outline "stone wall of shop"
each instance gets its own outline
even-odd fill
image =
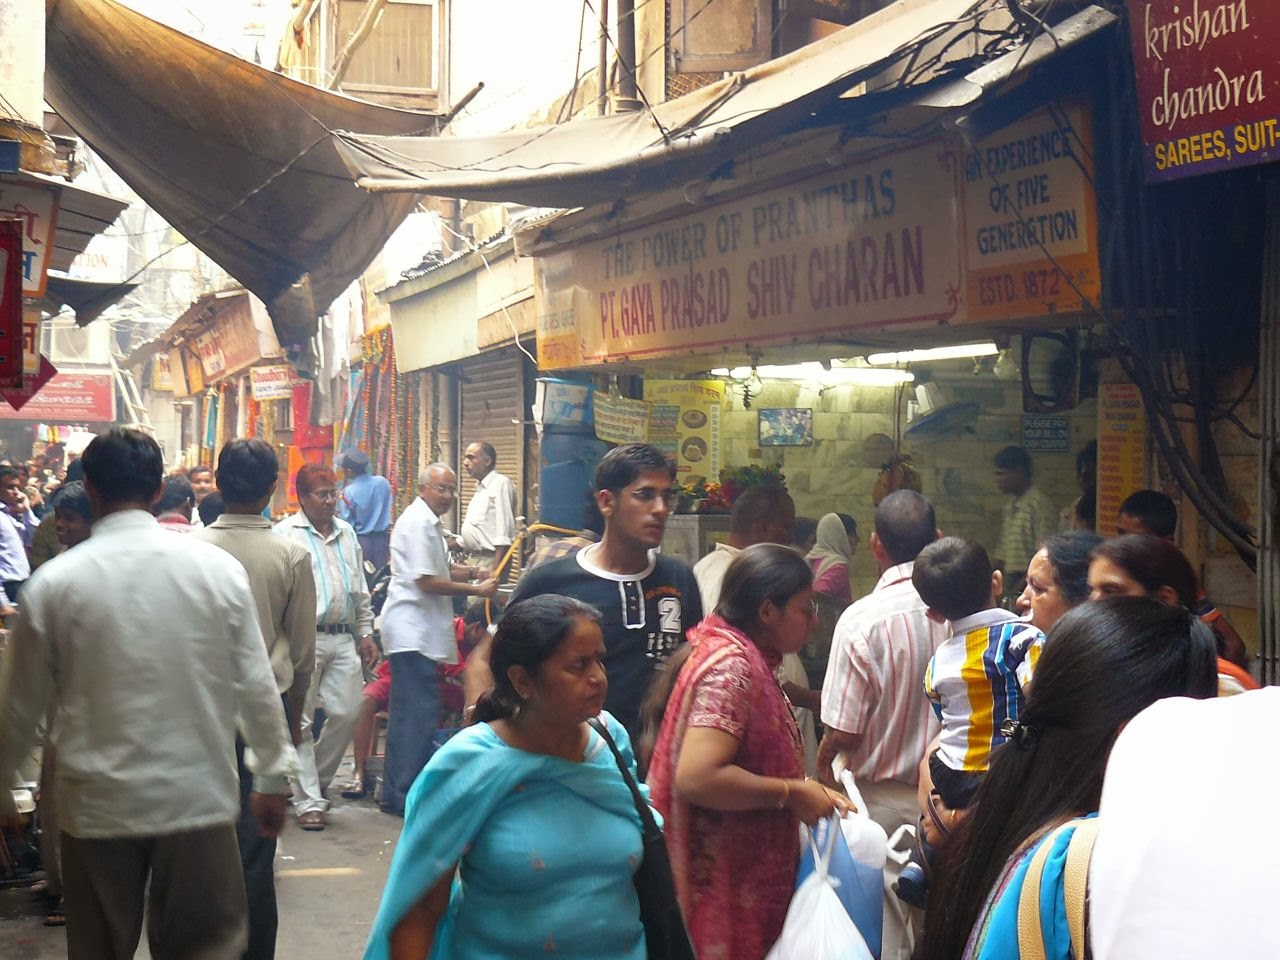
[[[722,462],[727,465],[780,462],[800,515],[818,517],[828,512],[848,512],[858,521],[861,544],[854,559],[853,575],[855,596],[872,588],[876,578],[875,564],[865,543],[873,522],[872,492],[881,470],[864,459],[864,442],[875,433],[893,436],[894,388],[842,386],[821,391],[812,385],[768,380],[759,396],[752,398],[750,410],[743,407],[741,390],[730,389],[722,424]],[[934,503],[942,532],[977,539],[993,550],[999,533],[1001,508],[1005,498],[995,489],[993,457],[1003,446],[1022,443],[1022,404],[1020,383],[999,381],[988,376],[938,379],[957,402],[976,402],[980,411],[966,425],[943,437],[921,441],[904,440],[903,448],[922,477],[923,493]],[[1075,476],[1075,452],[1096,435],[1096,402],[1086,399],[1070,415],[1070,452],[1032,454],[1035,482],[1060,510],[1080,494]],[[814,444],[801,447],[759,447],[757,410],[774,407],[812,408],[814,412]]]

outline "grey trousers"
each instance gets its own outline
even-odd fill
[[[141,934],[146,904],[148,945],[154,960],[240,960],[247,941],[245,890],[234,825],[229,824],[157,837],[109,839],[81,839],[62,833],[63,891],[66,907],[68,960],[133,960]]]
[[[901,866],[891,856],[884,869],[884,906],[881,960],[910,960],[914,945],[922,930],[923,912],[910,906],[896,896],[894,888],[901,870]],[[889,780],[875,783],[858,783],[859,788],[866,802],[870,818],[882,826],[890,837],[903,824],[917,824],[919,814],[915,786]]]

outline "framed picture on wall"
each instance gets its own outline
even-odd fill
[[[813,430],[813,412],[811,408],[771,408],[759,410],[758,418],[759,426],[759,442],[761,446],[797,446],[812,445],[814,441]]]

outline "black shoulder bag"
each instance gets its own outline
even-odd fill
[[[645,932],[647,956],[650,960],[697,960],[687,931],[677,897],[664,836],[657,824],[648,805],[604,723],[594,717],[589,722],[610,749],[624,781],[630,790],[643,827],[643,859],[633,877],[640,908],[640,916]]]

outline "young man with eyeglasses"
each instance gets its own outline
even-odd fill
[[[539,566],[518,581],[511,603],[547,592],[566,595],[595,606],[601,611],[609,686],[605,707],[634,734],[638,732],[640,703],[655,671],[684,639],[686,631],[703,618],[702,602],[692,570],[681,560],[657,552],[677,497],[675,465],[660,451],[645,444],[629,444],[610,450],[600,462],[595,477],[596,500],[605,519],[603,539],[571,556]],[[474,653],[468,665],[468,693],[490,686],[487,642]]]
[[[380,805],[384,813],[403,817],[407,792],[431,756],[433,738],[441,720],[440,667],[458,661],[451,598],[467,594],[491,599],[498,583],[492,578],[472,583],[479,571],[472,565],[451,565],[443,534],[442,518],[453,507],[457,492],[457,476],[445,464],[435,463],[420,472],[417,496],[393,525],[390,543],[392,575],[382,616],[381,632],[391,671],[384,776]]]

